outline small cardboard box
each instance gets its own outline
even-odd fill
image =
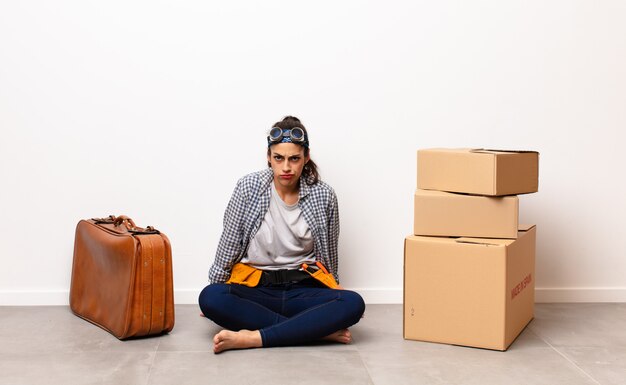
[[[538,153],[533,151],[509,151],[474,149],[424,149],[418,151],[417,158],[418,180],[417,187],[421,189],[435,190],[492,196],[512,195],[538,192]]]
[[[518,226],[519,200],[517,196],[494,197],[470,195],[429,190],[417,189],[414,196],[414,234],[428,236],[455,236],[497,238],[517,238],[518,232]]]
[[[460,345],[505,351],[534,316],[535,248],[536,226],[520,226],[520,234],[516,240],[468,238],[452,238],[409,236],[405,240],[404,285],[404,338],[408,339]]]

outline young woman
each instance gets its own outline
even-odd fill
[[[322,339],[349,344],[352,339],[349,327],[357,323],[365,310],[363,299],[355,292],[331,287],[337,282],[339,221],[337,199],[333,189],[320,180],[316,165],[310,158],[308,133],[298,118],[288,116],[273,126],[268,137],[267,158],[269,168],[245,176],[238,181],[224,216],[224,228],[217,250],[215,260],[209,272],[210,284],[199,295],[199,305],[204,315],[225,329],[214,336],[214,353],[232,349],[294,345]],[[310,275],[317,272],[317,276],[325,279],[326,285]]]

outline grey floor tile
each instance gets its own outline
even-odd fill
[[[586,347],[573,347],[571,348],[559,348],[558,350],[571,360],[578,366],[601,384],[606,385],[622,385],[626,384],[626,347],[608,347],[604,348]]]
[[[212,352],[212,337],[222,329],[220,327],[201,315],[201,311],[197,305],[177,305],[175,309],[176,313],[176,319],[174,329],[167,335],[159,337],[160,341],[158,351],[201,351]]]
[[[482,385],[497,384],[541,384],[552,385],[597,384],[578,368],[551,348],[537,348],[510,350],[503,352],[456,346],[431,344],[427,345],[406,346],[402,349],[395,351],[384,350],[378,351],[359,351],[375,384],[380,385],[391,384],[395,385],[406,384],[461,384],[465,385],[478,384]]]
[[[103,385],[107,384],[124,385],[141,385],[147,383],[150,367],[156,353],[120,353],[112,354],[108,352],[72,353],[42,353],[35,351],[29,353],[20,353],[14,354],[0,353],[0,385],[32,385],[36,384],[57,385]]]
[[[385,334],[402,335],[403,316],[402,309],[402,305],[396,304],[391,305],[368,305],[363,317],[355,327],[363,329],[385,333]]]
[[[402,339],[402,305],[397,305],[373,306],[368,314],[354,330],[356,346],[366,365],[375,384],[379,385],[388,384],[514,384],[518,383],[549,384],[593,384],[594,382],[579,369],[553,349],[527,326],[506,352],[502,352],[443,344],[406,340]],[[535,360],[542,361],[536,365]]]
[[[351,328],[355,342],[349,345],[318,343],[297,347],[232,351],[216,355],[212,353],[212,337],[221,328],[200,315],[197,305],[177,305],[176,310],[176,326],[169,335],[138,340],[120,341],[105,331],[75,316],[66,306],[46,307],[0,307],[0,385],[39,384],[168,384],[175,383],[194,384],[308,384],[460,384],[626,384],[626,304],[538,304],[535,309],[535,318],[506,352],[502,352],[417,341],[407,341],[402,338],[402,305],[368,305],[364,319]]]
[[[402,305],[368,305],[364,316],[360,321],[350,329],[353,336],[354,343],[359,349],[371,346],[378,348],[381,343],[392,346],[403,341],[402,332]]]
[[[382,345],[398,347],[415,345],[427,348],[439,349],[441,344],[418,341],[405,341],[403,338],[402,305],[375,305],[369,307],[369,313],[352,329],[356,345],[360,350],[377,349]],[[545,348],[550,346],[547,344],[527,327],[513,343],[508,349],[529,348],[538,347]]]
[[[148,352],[155,351],[159,343],[159,338],[146,338],[123,341],[119,340],[109,333],[98,327],[74,315],[67,306],[42,306],[40,307],[0,307],[0,353],[21,353],[37,352],[41,353],[64,352],[99,352],[106,351],[129,352]]]
[[[583,347],[626,347],[626,304],[620,303],[592,303],[588,304],[574,303],[568,304],[537,304],[535,308],[535,319],[530,327],[534,332],[554,346]]]
[[[217,355],[207,352],[158,352],[150,376],[149,385],[171,384],[200,385],[218,384],[222,385],[237,384],[274,384],[313,384],[317,385],[328,384],[357,385],[372,384],[368,372],[356,351],[329,351],[325,349],[314,349],[306,347],[296,347],[294,348],[280,348],[228,351]]]

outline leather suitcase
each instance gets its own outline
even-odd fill
[[[79,221],[76,230],[70,293],[70,307],[76,315],[105,329],[120,339],[161,334],[171,331],[174,325],[174,309],[171,246],[167,237],[152,227],[143,228],[137,227],[131,219],[125,216],[109,216],[108,218],[83,220]]]

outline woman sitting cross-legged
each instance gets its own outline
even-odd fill
[[[352,337],[348,328],[359,321],[365,310],[364,300],[356,292],[342,289],[337,283],[339,221],[337,198],[333,189],[320,180],[316,165],[310,158],[308,133],[298,118],[288,116],[273,126],[267,138],[267,152],[268,168],[245,176],[238,181],[224,216],[224,227],[214,262],[209,272],[210,283],[199,295],[199,305],[204,315],[225,329],[214,336],[214,353],[232,349],[296,345],[318,340],[327,340],[342,343],[351,343]]]

